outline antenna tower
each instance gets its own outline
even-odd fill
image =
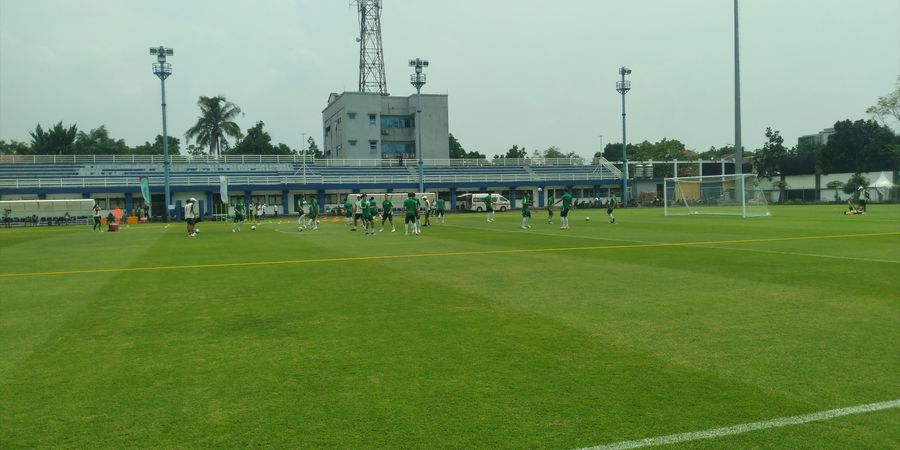
[[[381,0],[351,0],[350,5],[358,7],[359,25],[359,36],[357,40],[360,45],[359,74],[359,92],[379,93],[383,95],[387,95],[381,34],[381,26],[380,19],[382,7]]]

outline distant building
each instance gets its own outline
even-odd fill
[[[328,105],[323,111],[323,151],[327,159],[405,159],[411,161],[417,159],[416,150],[417,127],[416,120],[416,94],[407,97],[387,96],[376,93],[345,92],[341,94],[332,93],[328,99]],[[423,94],[421,98],[422,108],[422,146],[424,159],[448,159],[449,152],[448,96]]]
[[[827,128],[822,131],[816,134],[806,135],[798,138],[798,146],[807,145],[819,145],[823,146],[826,145],[830,135],[834,134],[835,132],[834,128]]]

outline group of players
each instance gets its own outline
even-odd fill
[[[439,223],[444,223],[445,209],[445,199],[438,198],[432,203],[426,195],[419,200],[411,191],[401,206],[405,214],[404,223],[404,234],[420,235],[423,227],[431,225],[431,215],[435,216]],[[356,195],[355,202],[351,200],[351,196],[347,196],[342,206],[345,212],[346,226],[353,232],[361,222],[366,236],[374,236],[379,208],[378,200],[373,196],[364,193]],[[313,196],[308,203],[305,198],[298,199],[298,231],[317,230],[319,222],[318,217],[319,206],[317,199]],[[548,201],[546,209],[548,214],[547,223],[553,225],[554,205],[561,204],[560,212],[561,230],[570,230],[569,213],[574,208],[573,197],[567,190],[557,201]],[[388,194],[384,194],[380,207],[381,213],[381,222],[379,232],[384,232],[386,222],[390,224],[392,233],[396,232],[393,217],[394,205]],[[488,224],[494,222],[495,218],[496,201],[492,192],[488,192],[483,199]],[[238,232],[244,221],[245,205],[239,199],[233,206],[235,212],[232,232]],[[531,211],[533,200],[526,195],[522,201],[522,229],[530,229]],[[613,212],[619,203],[619,198],[613,194],[607,203],[607,214],[609,223],[615,223]],[[425,218],[420,223],[420,210]]]

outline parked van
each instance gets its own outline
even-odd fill
[[[457,196],[457,207],[463,211],[470,211],[481,212],[485,211],[485,205],[484,201],[488,194],[486,193],[477,193],[473,194],[465,194]],[[510,209],[511,205],[510,201],[501,195],[494,192],[492,195],[492,202],[494,210],[504,212]]]

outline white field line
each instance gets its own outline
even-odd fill
[[[877,411],[900,407],[900,399],[817,412],[805,415],[778,418],[765,421],[748,423],[728,427],[718,428],[702,431],[682,433],[614,443],[591,447],[586,447],[579,450],[622,450],[672,444],[683,442],[714,438],[745,433],[758,430],[802,424],[810,422],[828,420],[840,417]]]
[[[900,264],[899,260],[891,260],[821,254],[777,251],[735,247],[727,247],[689,243],[682,246],[732,251],[752,252],[796,256],[870,262],[896,264]],[[638,240],[617,239],[598,236],[589,236],[569,234],[565,232],[555,233],[546,233],[538,231],[523,230],[519,228],[515,230],[498,228],[478,227],[472,227],[456,225],[445,225],[441,226],[447,226],[456,228],[509,233],[524,233],[536,235],[596,240],[614,242],[642,244],[666,244],[665,242]],[[677,242],[672,244],[677,247]]]

